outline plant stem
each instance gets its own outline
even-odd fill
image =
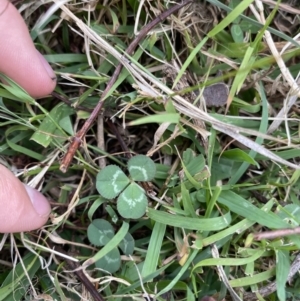
[[[106,87],[106,88],[103,92],[101,97],[97,105],[89,117],[86,121],[83,126],[76,134],[73,138],[67,152],[64,157],[60,166],[60,170],[65,173],[69,166],[84,137],[96,119],[98,115],[103,107],[106,95],[116,81],[123,67],[122,63],[119,63],[114,72]],[[129,55],[131,55],[144,37],[145,37],[148,32],[158,24],[163,21],[169,16],[193,1],[194,0],[187,0],[180,3],[163,12],[159,15],[152,21],[144,27],[142,28],[140,32],[127,48],[125,52]]]

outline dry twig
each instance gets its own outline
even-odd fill
[[[117,79],[123,67],[122,63],[119,63],[115,70],[102,95],[97,105],[94,110],[90,116],[86,121],[80,131],[76,134],[71,143],[68,150],[61,163],[60,168],[61,172],[66,172],[76,152],[80,145],[83,138],[89,129],[96,119],[100,112],[103,107],[106,96],[110,90]],[[169,16],[188,4],[192,2],[192,0],[188,0],[176,5],[164,12],[159,15],[151,22],[142,29],[139,34],[132,42],[128,47],[125,52],[130,55],[132,54],[135,49],[148,32],[158,24],[163,21]]]

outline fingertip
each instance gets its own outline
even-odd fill
[[[39,51],[36,51],[36,55],[39,61],[40,65],[36,70],[37,73],[34,80],[34,84],[32,84],[32,81],[26,82],[26,87],[22,86],[32,97],[36,98],[40,98],[49,95],[54,89],[56,85],[56,76],[53,70],[49,64],[43,56]]]
[[[29,231],[37,229],[43,226],[47,222],[50,211],[50,205],[45,197],[37,191],[23,184],[7,169],[0,164],[0,233],[11,233]]]
[[[34,80],[32,80],[33,76],[26,79],[15,80],[31,97],[36,98],[40,98],[45,97],[51,94],[51,92],[55,89],[56,83],[56,77],[49,78],[48,73],[41,69],[37,69],[34,78]]]
[[[39,192],[31,187],[25,184],[24,185],[25,189],[30,199],[35,210],[40,217],[42,218],[46,217],[47,219],[51,211],[51,208],[49,203],[45,197]]]
[[[42,55],[35,48],[30,36],[26,25],[21,16],[13,5],[4,0],[0,0],[0,9],[2,13],[0,16],[0,72],[5,74],[17,83],[33,97],[38,98],[48,95],[54,90],[56,83],[56,77],[51,67]]]

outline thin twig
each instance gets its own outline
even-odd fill
[[[66,263],[68,269],[72,270],[73,272],[85,287],[95,301],[104,301],[104,299],[100,294],[95,287],[87,277],[84,273],[80,264],[71,260],[64,258],[64,262]],[[61,253],[66,254],[67,254],[60,246],[56,245],[55,244],[55,249]]]
[[[95,301],[104,301],[103,297],[100,294],[95,287],[86,276],[82,270],[82,269],[79,263],[76,263],[70,260],[65,259],[65,261],[69,269],[73,270],[74,273],[82,283],[89,292]]]
[[[254,234],[253,236],[255,240],[270,239],[272,239],[280,237],[284,237],[286,236],[300,234],[300,227],[294,227],[296,228],[283,229],[271,231],[267,231],[259,233]]]
[[[113,121],[109,120],[107,122],[109,127],[110,127],[117,139],[126,157],[129,159],[132,157],[131,153],[129,149],[122,138],[120,133],[116,127]]]
[[[219,265],[216,266],[220,278],[222,282],[223,282],[230,294],[233,301],[242,301],[239,296],[234,290],[231,286],[229,282],[226,274],[223,268],[223,266]],[[217,246],[214,244],[211,245],[211,249],[212,257],[215,258],[219,258],[219,252]]]
[[[293,7],[287,3],[279,3],[273,0],[262,0],[262,2],[268,5],[273,8],[277,6],[278,6],[278,9],[291,14],[300,14],[300,10],[295,7]]]
[[[100,149],[105,150],[105,146],[104,131],[104,118],[103,114],[99,114],[98,116],[97,125],[97,147]],[[98,160],[99,166],[102,170],[106,165],[106,159],[105,157],[100,157]]]
[[[86,121],[81,129],[73,138],[70,145],[68,150],[61,163],[60,168],[61,172],[66,172],[74,156],[80,145],[83,138],[89,129],[96,119],[102,108],[107,94],[110,90],[117,79],[123,67],[122,63],[119,63],[115,70],[102,95],[97,105],[89,117]],[[193,1],[194,0],[187,0],[179,4],[178,4],[158,15],[154,20],[144,27],[141,30],[139,34],[132,42],[128,47],[125,52],[126,54],[131,55],[139,44],[149,31],[161,22],[162,22],[169,16]]]
[[[80,105],[76,105],[76,107],[75,108],[74,103],[65,97],[54,91],[50,94],[55,98],[56,98],[65,103],[71,107],[74,107],[72,108],[88,112],[92,112],[93,110],[93,109],[85,107]]]

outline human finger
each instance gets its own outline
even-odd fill
[[[36,190],[22,183],[7,169],[2,165],[0,165],[0,233],[9,233],[30,231],[39,228],[44,225],[47,221],[51,210],[50,205],[46,198]]]
[[[15,7],[8,0],[0,0],[0,71],[15,81],[33,97],[36,98],[42,97],[52,92],[56,84],[56,77],[52,69],[43,56],[35,48],[28,31],[27,26]]]

